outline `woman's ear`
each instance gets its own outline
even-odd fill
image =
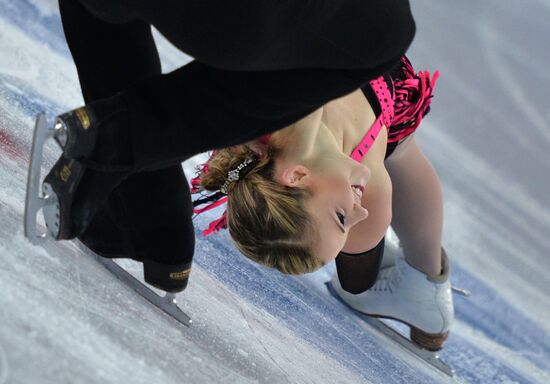
[[[281,175],[281,180],[282,184],[291,187],[303,186],[311,172],[308,168],[302,165],[288,165],[283,171]]]

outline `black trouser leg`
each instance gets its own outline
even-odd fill
[[[111,96],[139,81],[161,73],[161,62],[151,32],[151,27],[148,23],[138,20],[131,21],[124,24],[113,24],[102,21],[94,16],[77,0],[59,0],[60,11],[66,39],[77,68],[83,96],[86,103]]]
[[[95,16],[108,22],[121,23],[133,20],[141,20],[153,25],[178,48],[203,63],[216,68],[230,70],[252,70],[259,71],[310,68],[333,69],[354,69],[375,68],[382,63],[400,58],[411,42],[415,31],[415,26],[407,0],[242,0],[234,1],[212,0],[80,0]]]
[[[192,260],[194,244],[194,235],[191,218],[192,213],[189,193],[181,166],[177,164],[157,172],[145,172],[132,175],[114,190],[107,201],[99,210],[87,229],[79,238],[99,254],[109,257],[129,257],[140,260],[155,260],[164,264],[189,264]],[[76,65],[84,98],[87,103],[113,95],[139,81],[161,73],[160,60],[152,37],[150,25],[142,21],[134,21],[123,24],[112,24],[103,22],[92,15],[76,0],[60,0],[60,7],[66,38]]]

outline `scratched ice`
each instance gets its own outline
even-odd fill
[[[156,311],[70,243],[47,242],[44,248],[30,245],[22,236],[22,218],[26,172],[34,113],[44,110],[49,117],[82,104],[76,72],[63,38],[56,0],[0,0],[0,256],[0,383],[234,383],[262,382],[285,383],[438,383],[450,380],[376,333],[326,293],[323,282],[329,278],[334,266],[301,278],[288,277],[252,265],[237,253],[226,235],[198,239],[196,261],[189,288],[178,298],[183,309],[193,317],[194,326],[186,329]],[[445,197],[444,243],[452,259],[454,283],[472,290],[472,298],[455,297],[457,319],[442,357],[456,369],[456,381],[476,383],[550,383],[550,299],[546,293],[550,283],[550,201],[548,173],[550,166],[550,107],[548,102],[550,50],[546,49],[549,32],[550,5],[545,0],[521,4],[491,0],[480,3],[416,2],[412,4],[419,31],[409,52],[416,67],[442,71],[431,113],[416,136],[440,175]],[[156,34],[165,72],[191,60]],[[49,164],[59,153],[53,145],[46,149]],[[139,266],[131,262],[121,263],[139,277]],[[214,214],[203,215],[196,223],[201,229]],[[196,158],[184,163],[186,172],[192,173]]]

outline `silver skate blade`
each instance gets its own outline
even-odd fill
[[[454,377],[454,370],[439,358],[437,352],[432,352],[419,347],[391,327],[386,324],[379,319],[371,317],[356,311],[364,321],[381,333],[399,344],[413,354],[419,357],[427,363],[450,377]]]
[[[47,233],[38,234],[37,227],[37,215],[39,210],[50,203],[51,203],[47,197],[43,197],[39,195],[39,190],[41,179],[41,167],[43,156],[43,147],[46,140],[54,137],[54,129],[47,126],[44,112],[37,115],[34,131],[27,178],[27,183],[25,203],[24,222],[24,234],[31,243],[38,244],[44,241],[47,237]]]
[[[471,296],[471,291],[470,291],[466,289],[461,288],[454,286],[452,286],[452,291],[457,293],[463,296],[467,297]]]
[[[442,372],[451,378],[454,377],[454,370],[448,365],[440,359],[437,353],[419,347],[410,340],[388,325],[377,318],[363,314],[351,307],[340,298],[330,282],[326,282],[327,289],[329,290],[330,294],[356,313],[362,320],[390,339],[397,343],[417,357],[418,357],[428,364]]]
[[[167,293],[164,297],[158,295],[112,260],[103,258],[90,251],[89,253],[95,257],[97,261],[113,274],[120,280],[131,288],[148,301],[179,322],[188,327],[192,324],[191,318],[186,314],[176,305],[175,294],[171,293]]]

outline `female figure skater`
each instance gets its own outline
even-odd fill
[[[182,161],[201,152],[243,143],[288,126],[332,100],[352,92],[397,64],[413,39],[415,26],[407,0],[318,0],[314,2],[299,0],[178,1],[130,0],[59,0],[65,36],[76,66],[86,105],[58,116],[54,136],[65,152],[44,179],[43,188],[50,202],[44,208],[45,221],[51,237],[57,240],[78,238],[99,255],[107,257],[128,257],[143,262],[145,281],[165,291],[180,292],[187,286],[194,249],[193,208],[187,183],[183,183]],[[159,58],[150,27],[155,26],[170,42],[196,60],[170,73],[162,74]]]
[[[195,192],[206,190],[217,192],[195,201],[198,213],[218,205],[215,200],[226,194],[227,210],[223,217],[212,223],[206,234],[227,226],[238,249],[250,259],[289,274],[312,272],[335,258],[337,271],[331,285],[346,303],[367,314],[396,319],[411,325],[411,340],[430,350],[439,350],[445,341],[453,315],[448,259],[441,245],[443,212],[441,188],[435,170],[416,143],[414,132],[428,111],[438,73],[431,78],[427,71],[416,74],[407,58],[403,57],[397,67],[360,89],[327,103],[299,121],[256,142],[215,151],[196,179],[192,180]],[[384,237],[390,223],[401,241],[405,259],[400,258],[380,271],[384,250]]]

